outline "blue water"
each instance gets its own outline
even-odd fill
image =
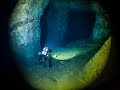
[[[77,40],[85,39],[89,39],[90,37],[91,36],[95,21],[95,12],[94,12],[90,10],[86,10],[64,9],[62,7],[60,8],[55,7],[55,9],[52,7],[50,3],[49,3],[44,10],[43,15],[42,15],[40,24],[41,26],[41,47],[45,47],[43,46],[46,45],[50,47],[51,48],[59,47],[60,46],[64,46],[71,42],[73,42]]]
[[[72,41],[84,39],[89,39],[92,33],[95,21],[95,13],[94,12],[86,11],[72,11],[72,9],[69,13],[68,21],[67,22],[68,24],[66,32],[66,38],[65,36],[66,43],[68,43]]]

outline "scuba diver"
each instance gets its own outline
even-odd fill
[[[52,67],[51,59],[51,55],[49,54],[53,51],[47,47],[49,46],[45,46],[42,51],[43,52],[39,52],[39,54],[38,52],[39,58],[37,62],[38,62],[40,66],[43,62],[44,66],[45,66],[49,67],[48,68]],[[46,64],[47,64],[48,65],[46,65]]]

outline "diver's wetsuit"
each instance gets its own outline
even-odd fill
[[[43,48],[42,54],[41,52],[39,59],[38,58],[38,62],[40,66],[43,62],[44,63],[44,67],[46,63],[50,64],[46,66],[49,67],[47,66],[51,67],[52,66],[51,62],[50,55],[51,50],[46,46]]]

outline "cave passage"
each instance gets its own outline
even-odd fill
[[[40,21],[41,31],[41,47],[45,46],[43,45],[47,45],[51,48],[59,47],[60,46],[64,46],[68,44],[77,40],[85,39],[89,39],[93,31],[93,29],[95,21],[95,12],[94,12],[90,10],[76,10],[76,9],[60,7],[54,6],[54,4],[49,3],[44,10],[43,14]]]
[[[67,20],[68,26],[67,27],[65,41],[66,39],[66,44],[71,42],[74,41],[84,39],[90,39],[92,32],[93,34],[93,29],[95,21],[95,13],[91,11],[79,11],[71,10],[69,11],[68,22]]]

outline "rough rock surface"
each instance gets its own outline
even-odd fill
[[[19,1],[11,16],[10,25],[10,27],[12,31],[10,31],[11,39],[11,46],[12,46],[14,51],[17,55],[21,55],[23,57],[27,59],[31,59],[31,60],[36,58],[37,52],[39,51],[40,47],[40,36],[41,32],[40,27],[40,18],[42,14],[44,9],[48,2],[48,0],[19,0]]]
[[[102,9],[101,8],[101,7],[96,4],[97,6],[96,7],[98,8],[94,8],[96,12],[96,20],[93,30],[92,36],[91,36],[93,40],[99,42],[104,40],[107,39],[108,35],[109,37],[110,29],[110,25],[109,18],[105,11]]]

